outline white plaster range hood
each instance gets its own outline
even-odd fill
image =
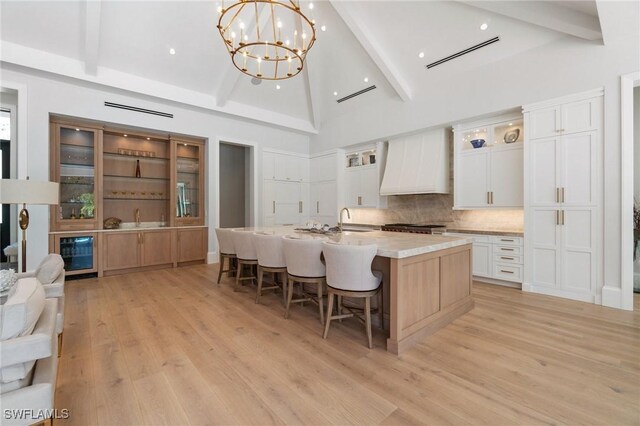
[[[449,193],[449,148],[449,133],[446,127],[414,135],[403,137],[389,141],[385,172],[380,190],[380,195],[426,194],[433,193]]]

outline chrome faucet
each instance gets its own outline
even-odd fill
[[[343,212],[346,211],[348,219],[351,219],[350,214],[350,212],[348,208],[345,207],[341,209],[340,213],[339,228],[339,232],[342,232],[343,230]]]
[[[136,227],[139,227],[140,225],[140,212],[139,208],[136,208],[135,211],[135,219]]]

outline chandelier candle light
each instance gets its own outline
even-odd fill
[[[256,78],[270,80],[281,80],[290,78],[298,74],[303,68],[306,56],[316,40],[315,22],[302,13],[299,0],[239,0],[227,7],[223,3],[217,8],[220,15],[217,27],[234,64],[242,72]]]

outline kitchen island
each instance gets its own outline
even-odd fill
[[[387,350],[395,354],[400,354],[418,343],[427,336],[434,333],[473,308],[474,303],[471,297],[472,276],[471,259],[472,239],[432,235],[378,231],[358,232],[346,232],[325,236],[331,240],[347,244],[377,244],[378,251],[371,267],[382,272],[384,277],[384,306],[385,320],[388,324],[389,335],[387,341]],[[245,230],[260,231],[284,235],[296,232],[292,227],[265,227],[263,228],[245,228]]]

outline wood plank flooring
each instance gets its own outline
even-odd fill
[[[415,424],[447,425],[452,424],[590,424],[623,425],[640,424],[640,312],[621,311],[479,283],[474,284],[475,309],[399,357],[385,352],[383,332],[374,333],[374,350],[367,349],[362,326],[357,320],[333,321],[327,341],[322,339],[315,305],[293,306],[290,320],[284,320],[281,294],[267,293],[256,306],[254,289],[233,293],[231,279],[216,285],[217,265],[205,265],[103,278],[67,282],[65,330],[55,407],[70,409],[71,419],[54,422],[67,425],[298,424],[375,424],[392,425]]]

